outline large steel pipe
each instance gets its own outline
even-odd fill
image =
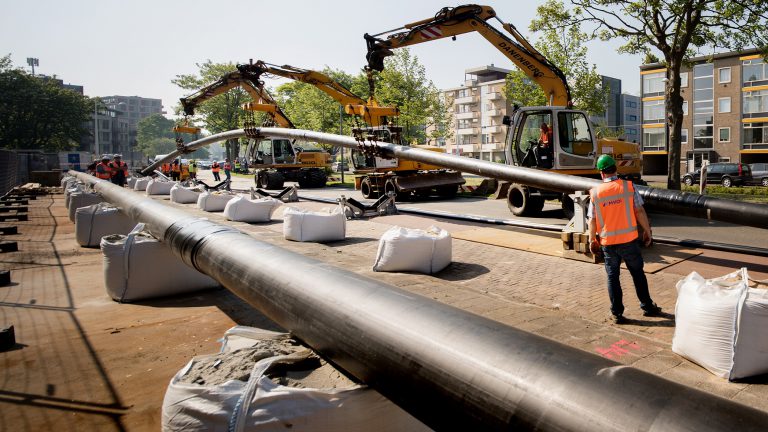
[[[586,352],[505,325],[254,239],[241,231],[191,216],[183,211],[82,173],[76,176],[89,183],[108,200],[141,221],[187,263],[208,274],[349,373],[373,387],[430,426],[439,430],[647,431],[689,430],[694,431],[762,431],[768,423],[767,413],[690,388]]]
[[[487,177],[510,181],[557,192],[571,193],[575,191],[587,191],[601,182],[599,180],[538,170],[529,168],[513,166],[381,142],[366,143],[375,146],[383,155],[427,163]],[[639,191],[647,204],[647,208],[693,217],[702,218],[761,228],[768,228],[768,205],[721,199],[692,193],[638,186]],[[262,136],[315,141],[355,149],[360,145],[354,138],[350,137],[296,129],[272,128],[259,128],[258,133]],[[186,145],[184,151],[191,151],[215,142],[247,136],[245,130],[239,129],[210,136]],[[149,173],[161,164],[183,154],[177,150],[143,171]]]

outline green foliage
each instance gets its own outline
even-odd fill
[[[340,108],[342,119],[341,135],[351,135],[351,129],[354,125],[354,119],[343,112],[343,107],[328,95],[313,85],[297,81],[293,81],[280,85],[276,90],[276,99],[279,105],[297,128],[336,134],[339,133]],[[321,72],[347,88],[351,87],[353,80],[352,76],[343,71],[326,68]],[[324,150],[330,150],[330,146],[323,144],[319,144]]]
[[[20,69],[11,68],[10,54],[0,58],[0,114],[0,147],[11,149],[41,149],[49,151],[68,150],[76,147],[83,135],[90,132],[86,126],[94,107],[94,102],[74,91],[65,89],[52,80],[46,80],[32,76]]]
[[[168,119],[161,114],[154,114],[138,121],[137,131],[137,149],[150,158],[160,154],[166,154],[176,150],[175,134],[172,130],[175,124],[174,120]],[[207,159],[209,155],[208,149],[202,148],[186,157],[200,159],[200,158]],[[184,140],[190,140],[187,136]]]
[[[376,97],[381,104],[387,106],[396,106],[400,109],[399,125],[403,127],[403,137],[405,142],[426,142],[426,129],[430,124],[447,125],[450,121],[445,103],[440,102],[439,92],[432,82],[426,78],[425,68],[420,63],[417,56],[412,56],[409,49],[405,48],[397,51],[385,60],[385,69],[380,73],[376,75]],[[442,133],[451,128],[445,127]]]
[[[564,15],[551,2],[537,8],[540,21],[554,28],[567,29],[575,25],[587,24],[592,27],[587,30],[588,34],[605,41],[616,38],[622,39],[624,43],[619,52],[649,55],[654,47],[662,56],[662,61],[667,67],[666,107],[669,117],[670,142],[668,152],[668,174],[667,185],[669,189],[680,189],[681,130],[683,121],[680,69],[692,55],[732,50],[737,51],[749,47],[759,47],[768,58],[768,2],[762,0],[732,1],[689,0],[647,1],[635,0],[571,0],[572,14]]]
[[[587,51],[586,43],[589,38],[577,23],[568,27],[554,27],[543,17],[531,21],[530,30],[540,35],[534,46],[546,58],[561,70],[567,78],[575,108],[593,114],[603,113],[606,109],[606,99],[610,89],[602,87],[602,81],[594,64],[590,65],[587,61]],[[524,106],[540,106],[549,104],[547,99],[540,87],[519,69],[515,69],[506,77],[505,90],[508,99]],[[570,20],[580,17],[578,13],[567,10],[561,0],[549,0],[539,8],[544,8],[558,20]]]

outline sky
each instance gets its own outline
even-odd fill
[[[365,65],[365,33],[375,34],[430,17],[443,7],[464,4],[442,0],[337,1],[285,0],[281,1],[239,0],[206,1],[198,0],[136,0],[126,1],[104,0],[52,0],[18,1],[5,0],[0,7],[0,56],[10,54],[14,65],[27,68],[26,57],[39,58],[38,74],[55,75],[66,83],[82,85],[87,96],[125,95],[160,98],[169,116],[180,98],[188,93],[170,82],[176,75],[197,73],[196,64],[207,61],[245,63],[251,59],[318,70],[327,66],[355,74]],[[412,46],[411,51],[425,67],[428,78],[440,89],[456,87],[463,83],[465,69],[492,64],[498,67],[512,69],[512,63],[478,33],[468,33],[452,41],[448,39]],[[639,95],[639,56],[617,54],[618,41],[590,43],[588,61],[597,65],[598,73],[621,79],[623,92]],[[528,28],[541,0],[485,1],[496,10],[498,18],[514,24],[532,43],[536,38]],[[266,85],[274,87],[282,82],[269,80]]]

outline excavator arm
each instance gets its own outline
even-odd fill
[[[253,101],[246,104],[244,108],[250,110],[266,112],[280,127],[291,128],[296,128],[285,114],[276,104],[274,100],[264,87],[262,83],[257,76],[239,71],[233,71],[221,77],[221,78],[191,95],[180,99],[181,104],[183,108],[185,116],[192,116],[196,107],[203,102],[236,87],[241,87],[249,94]]]
[[[359,97],[343,86],[328,76],[320,72],[286,65],[280,66],[266,63],[258,60],[255,64],[238,65],[238,70],[243,74],[250,74],[260,77],[265,74],[291,79],[312,85],[322,91],[343,106],[347,114],[359,116],[372,126],[386,125],[388,117],[400,115],[398,109],[394,107],[381,107],[373,97],[366,101]]]
[[[369,69],[380,71],[384,70],[384,59],[393,54],[392,50],[398,48],[455,36],[475,31],[479,33],[507,57],[522,71],[542,88],[551,106],[571,106],[570,90],[563,72],[548,60],[537,50],[510,24],[502,22],[491,7],[471,4],[449,8],[443,8],[434,17],[408,24],[401,28],[374,35],[365,34],[368,51],[366,56]],[[497,19],[505,30],[511,35],[512,39],[488,22],[493,18]],[[386,35],[386,39],[381,38]]]

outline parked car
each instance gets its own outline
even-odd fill
[[[198,160],[197,163],[199,169],[210,169],[212,164],[212,162],[211,161],[203,160]]]
[[[749,165],[751,171],[752,179],[751,184],[755,184],[763,186],[768,188],[768,163],[755,163]]]
[[[335,162],[331,164],[331,170],[334,172],[341,172],[342,168],[344,172],[349,170],[349,168],[347,161],[343,163],[343,167],[341,162]]]
[[[745,185],[752,180],[751,170],[748,165],[741,163],[712,163],[707,166],[706,180],[708,184],[721,184],[726,187]],[[699,183],[701,174],[701,168],[695,171],[684,175],[682,179],[683,183],[689,186],[694,185]]]

